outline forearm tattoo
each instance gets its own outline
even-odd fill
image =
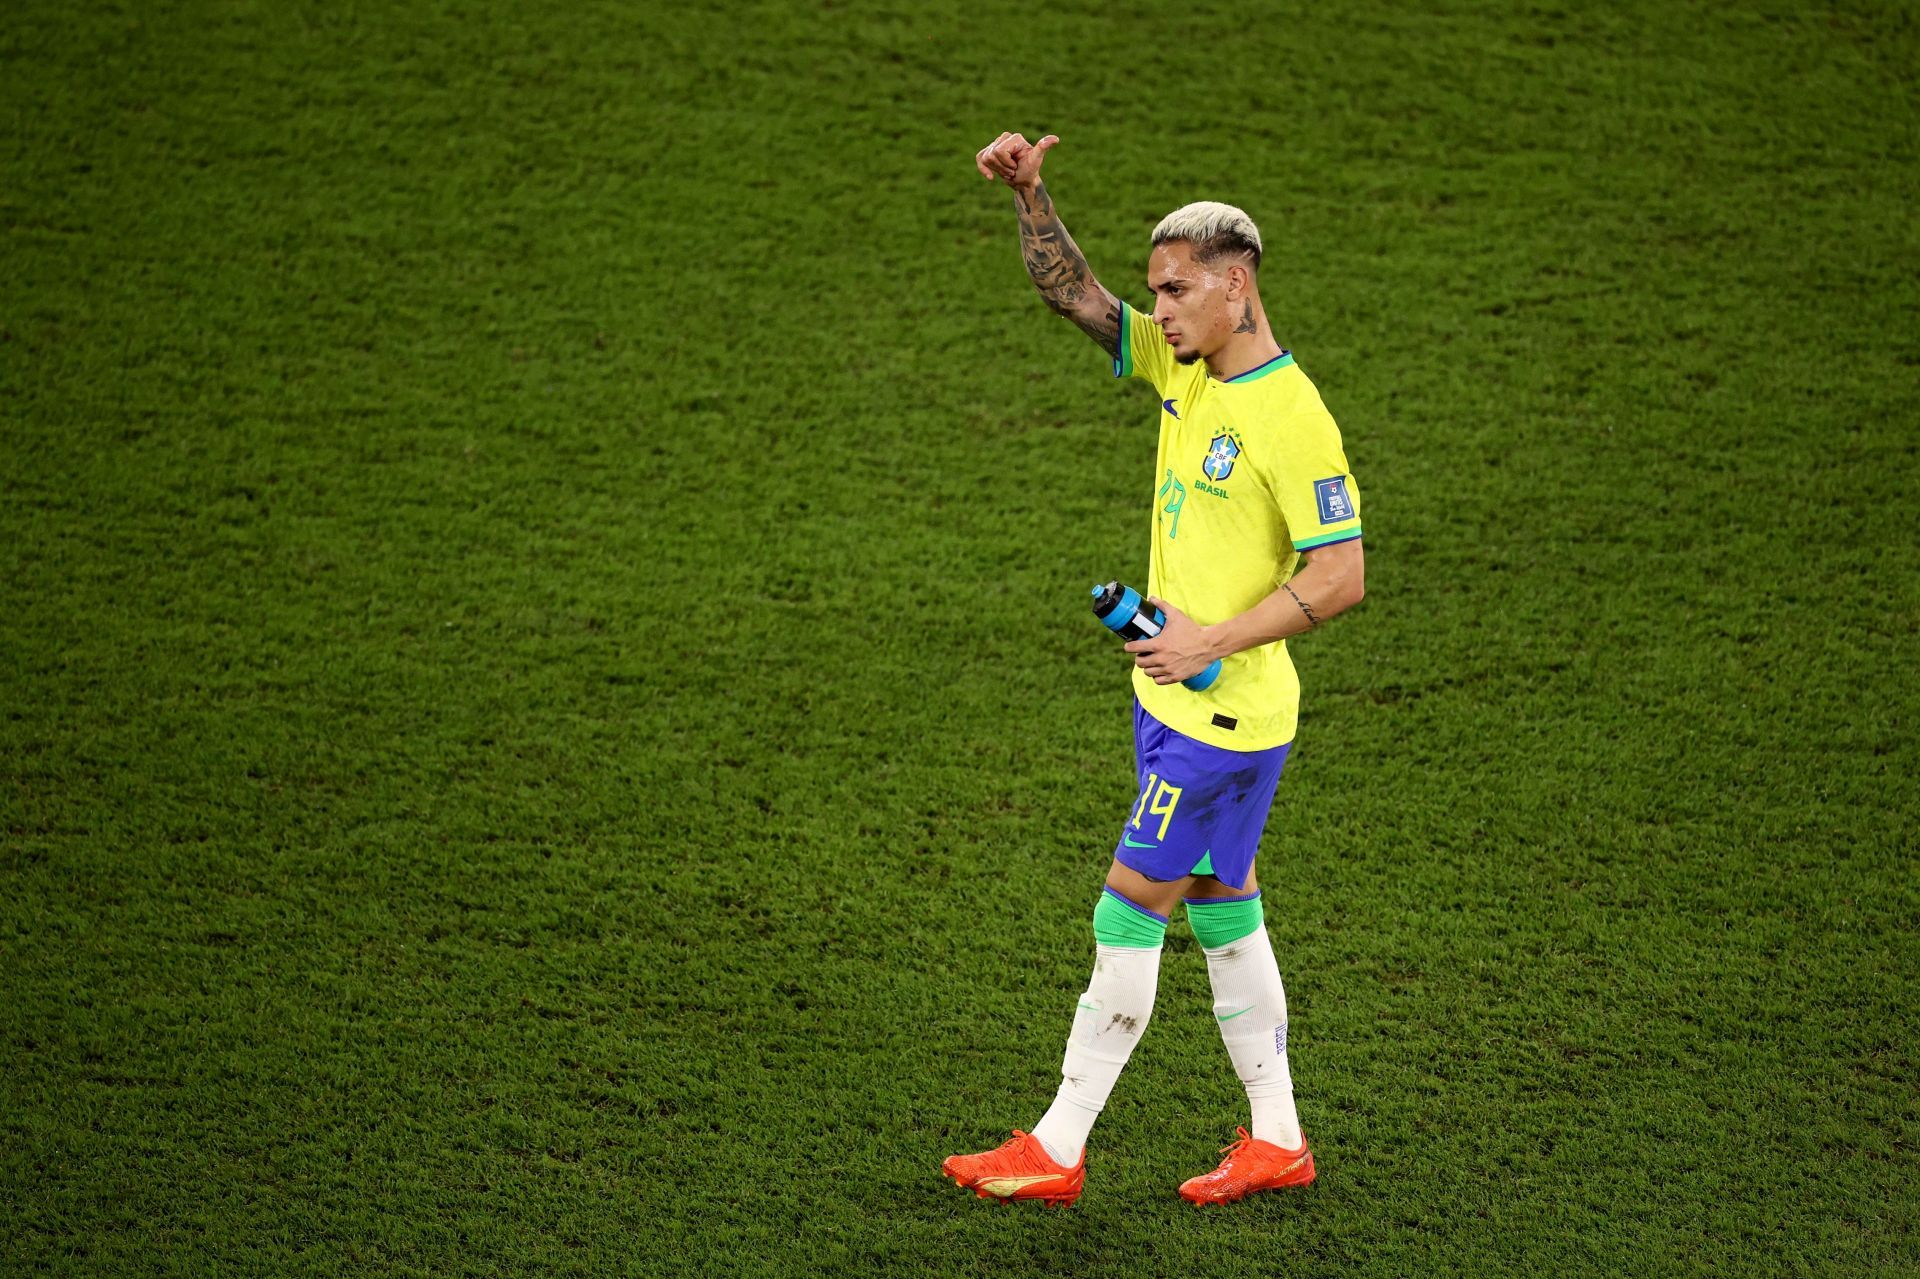
[[[1058,217],[1043,184],[1037,181],[1030,192],[1015,191],[1023,258],[1031,279],[1050,308],[1071,320],[1113,356],[1119,355],[1120,304],[1110,299],[1107,306],[1089,314],[1085,305],[1092,292],[1106,293],[1095,280],[1086,261]]]
[[[1294,600],[1306,617],[1310,628],[1320,626],[1320,620],[1308,603],[1301,598],[1293,589],[1290,584],[1283,583],[1282,587]]]

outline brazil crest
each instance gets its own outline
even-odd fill
[[[1240,443],[1231,434],[1223,433],[1212,438],[1202,465],[1203,472],[1212,482],[1219,483],[1228,478],[1241,451]]]

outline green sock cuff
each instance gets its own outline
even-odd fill
[[[1142,949],[1161,948],[1168,922],[1165,918],[1132,902],[1109,889],[1104,889],[1095,908],[1093,919],[1096,940],[1101,944]]]
[[[1186,902],[1189,921],[1195,938],[1203,948],[1212,949],[1222,947],[1252,934],[1263,926],[1263,909],[1258,893],[1249,898],[1240,900],[1205,901],[1190,899]]]

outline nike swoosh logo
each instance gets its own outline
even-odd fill
[[[1178,419],[1179,415],[1174,406],[1177,401],[1177,397],[1174,399],[1168,399],[1163,402],[1163,406],[1166,412]]]
[[[1222,1015],[1216,1014],[1217,1021],[1222,1022],[1236,1018],[1252,1010],[1252,1005],[1230,1014]]]
[[[994,1178],[976,1183],[976,1189],[983,1190],[990,1195],[1001,1197],[1009,1196],[1021,1189],[1043,1182],[1063,1179],[1057,1174],[1047,1174],[1035,1176]]]
[[[1151,843],[1142,843],[1134,840],[1129,836],[1123,836],[1123,843],[1129,848],[1152,849],[1158,846]]]

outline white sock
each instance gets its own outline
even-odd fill
[[[1101,1112],[1120,1073],[1147,1026],[1155,998],[1161,949],[1098,945],[1094,971],[1087,990],[1080,996],[1062,1066],[1063,1081],[1053,1102],[1033,1132],[1056,1162],[1069,1167],[1079,1164],[1088,1133]]]
[[[1287,1052],[1287,1008],[1284,988],[1265,926],[1246,936],[1219,948],[1204,948],[1214,997],[1214,1012],[1233,1065],[1248,1094],[1252,1112],[1251,1130],[1253,1138],[1296,1150],[1303,1141],[1294,1101]]]

